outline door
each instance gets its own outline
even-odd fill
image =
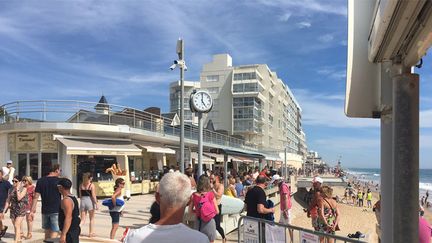
[[[17,175],[21,178],[28,175],[32,177],[33,180],[37,180],[39,177],[38,171],[39,169],[39,158],[38,153],[22,153],[18,154],[18,170]]]

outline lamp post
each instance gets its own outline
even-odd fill
[[[173,70],[178,66],[180,70],[180,84],[181,88],[180,99],[180,154],[180,170],[183,174],[184,173],[185,167],[184,159],[185,155],[184,146],[184,73],[187,69],[187,67],[184,60],[184,41],[180,38],[177,42],[176,51],[178,55],[178,60],[174,60],[174,64],[169,69]]]

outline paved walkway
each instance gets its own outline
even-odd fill
[[[126,227],[132,228],[138,228],[147,224],[150,217],[149,209],[154,199],[154,194],[147,194],[145,195],[133,196],[130,200],[126,202],[126,207],[124,211],[123,217],[120,218],[120,226],[116,235],[116,239],[120,239]],[[80,242],[106,242],[106,239],[109,238],[109,234],[111,227],[111,220],[106,206],[100,206],[100,210],[96,211],[95,222],[95,227],[96,237],[91,239],[84,237],[82,237]],[[33,243],[34,242],[42,242],[44,235],[43,231],[41,228],[41,214],[37,212],[33,227],[33,238],[29,240],[24,240],[23,242]],[[4,224],[8,226],[9,228],[5,236],[0,241],[1,242],[14,242],[14,234],[13,227],[9,218],[9,215],[5,215]],[[237,242],[237,232],[229,233],[227,236],[229,242]],[[88,218],[86,223],[82,228],[82,234],[85,236],[89,234],[88,222]],[[24,232],[26,232],[26,224],[24,221],[23,224]],[[40,212],[40,201],[38,204],[38,212]],[[221,242],[219,239],[215,242]],[[103,200],[99,200],[100,203]]]

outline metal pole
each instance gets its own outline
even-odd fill
[[[288,179],[287,163],[287,149],[285,146],[284,153],[284,174],[285,180]]]
[[[385,205],[380,210],[381,219],[379,223],[381,230],[381,242],[385,243],[389,242],[393,242],[393,204],[394,206],[393,197],[393,185],[392,181],[393,171],[393,151],[392,147],[393,135],[392,126],[393,128],[392,107],[392,90],[391,67],[391,63],[381,63],[381,102],[382,106],[381,113],[381,175],[380,177],[381,205]]]
[[[181,129],[180,138],[180,170],[183,174],[184,172],[184,160],[185,156],[184,147],[184,66],[180,64],[180,81],[181,85],[180,104],[180,125]],[[180,38],[181,51],[179,55],[180,59],[180,61],[184,61],[184,41]]]
[[[419,229],[418,225],[419,213],[419,147],[419,76],[416,74],[411,74],[408,68],[400,67],[401,74],[393,77],[393,155],[394,164],[393,185],[394,198],[393,227],[394,232],[393,242],[397,243],[408,242],[419,242]]]
[[[228,155],[226,154],[224,154],[224,177],[223,175],[224,179],[224,188],[227,188],[228,184],[227,180],[228,168]]]
[[[203,173],[202,157],[203,155],[203,128],[202,113],[200,112],[198,112],[199,133],[198,136],[198,176],[201,176]]]

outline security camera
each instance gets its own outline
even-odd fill
[[[174,70],[175,69],[177,65],[175,64],[174,64],[170,66],[170,70]]]

